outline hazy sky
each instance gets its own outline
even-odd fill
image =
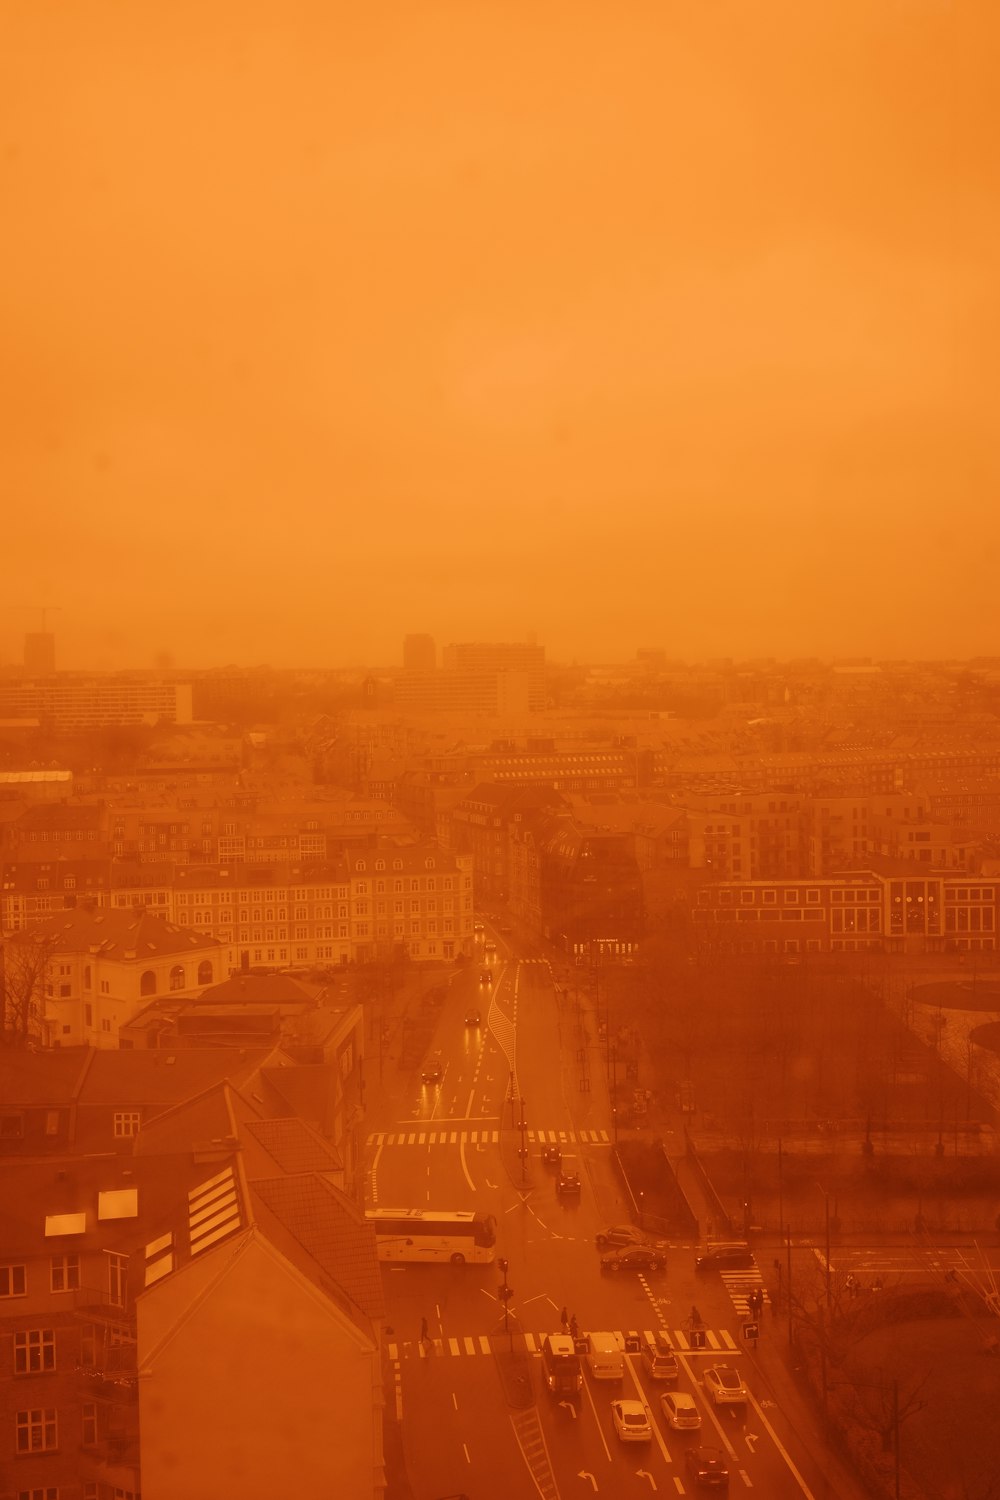
[[[0,661],[14,662],[47,603],[63,666],[149,665],[163,652],[180,665],[396,663],[406,631],[428,631],[439,641],[538,637],[553,658],[623,658],[650,644],[680,655],[967,655],[999,651],[998,330],[997,0],[464,0],[442,4],[291,0],[171,0],[171,4],[7,0],[0,12],[2,605]]]

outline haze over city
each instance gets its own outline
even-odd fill
[[[468,6],[249,5],[7,7],[2,21],[0,175],[7,226],[2,284],[5,609],[0,616],[0,665],[20,661],[22,639],[50,605],[63,668],[396,663],[405,631],[426,630],[439,641],[538,637],[552,660],[624,658],[651,644],[687,660],[723,655],[964,657],[993,652],[998,539],[992,369],[997,307],[996,92],[987,78],[993,7],[847,0],[831,8],[797,4]]]

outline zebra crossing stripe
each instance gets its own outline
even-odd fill
[[[413,1350],[420,1359],[426,1359],[431,1354],[441,1357],[448,1355],[455,1357],[483,1355],[490,1356],[493,1352],[490,1335],[436,1337],[425,1344],[419,1340],[402,1344],[389,1343],[387,1347],[390,1359],[396,1362],[405,1357],[412,1357]],[[728,1330],[721,1329],[716,1331],[705,1329],[706,1348],[716,1353],[727,1351],[738,1352],[740,1346]],[[548,1334],[525,1331],[515,1335],[527,1353],[537,1356]],[[686,1332],[680,1329],[670,1330],[660,1330],[678,1353],[693,1352]],[[620,1349],[625,1347],[626,1334],[618,1330],[613,1335]],[[642,1331],[643,1340],[653,1341],[655,1337],[653,1330],[647,1329]],[[631,1331],[627,1337],[635,1337]]]

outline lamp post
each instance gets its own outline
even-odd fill
[[[527,1164],[528,1150],[526,1142],[526,1132],[527,1128],[525,1114],[525,1102],[522,1096],[520,1102],[520,1119],[517,1124],[521,1134],[521,1144],[519,1148],[519,1154],[521,1165],[522,1184],[526,1184],[527,1178]]]

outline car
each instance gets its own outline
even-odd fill
[[[612,1419],[619,1438],[624,1442],[635,1441],[646,1442],[652,1439],[652,1430],[648,1415],[643,1403],[633,1399],[619,1399],[611,1402]]]
[[[647,1373],[652,1379],[673,1384],[679,1379],[679,1367],[675,1352],[667,1334],[661,1331],[647,1335],[642,1348],[642,1363]]]
[[[561,1147],[557,1144],[548,1144],[543,1146],[542,1151],[542,1159],[543,1165],[558,1168],[560,1167],[562,1159]]]
[[[748,1390],[737,1370],[727,1365],[715,1365],[706,1369],[702,1377],[702,1383],[706,1393],[716,1405],[735,1403],[745,1403],[748,1399]]]
[[[606,1230],[595,1235],[595,1242],[598,1248],[615,1247],[619,1248],[636,1245],[646,1245],[646,1239],[641,1230],[632,1225],[612,1225]]]
[[[601,1258],[601,1271],[607,1273],[617,1273],[623,1271],[657,1271],[664,1267],[664,1259],[659,1253],[647,1246],[632,1246]]]
[[[465,1026],[476,1027],[480,1026],[481,1022],[480,1011],[476,1008],[471,1008],[465,1013]]]
[[[663,1393],[660,1399],[661,1409],[664,1417],[670,1427],[679,1431],[700,1429],[701,1423],[701,1416],[693,1397],[687,1391],[669,1391]]]
[[[695,1483],[704,1487],[724,1488],[728,1486],[729,1472],[723,1452],[715,1448],[703,1446],[694,1446],[685,1451],[685,1464],[688,1477]]]
[[[750,1246],[746,1242],[708,1245],[705,1251],[696,1257],[695,1270],[700,1272],[713,1270],[742,1269],[756,1269],[756,1262]]]
[[[493,981],[493,973],[491,969],[485,969],[481,971],[480,978],[480,983],[484,985],[492,985]]]
[[[425,1063],[421,1072],[421,1082],[435,1084],[442,1081],[444,1074],[444,1063],[440,1054],[433,1054]]]

